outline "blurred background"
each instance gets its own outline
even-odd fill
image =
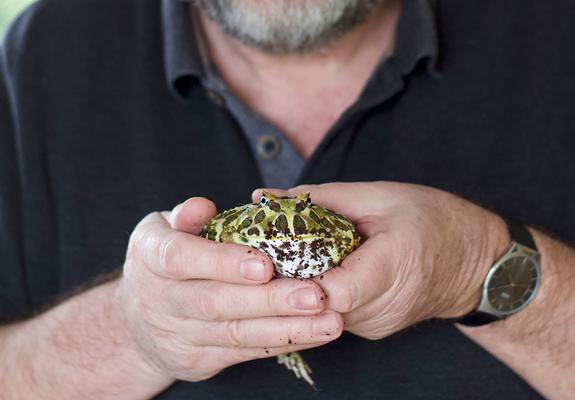
[[[33,0],[0,0],[0,38],[2,38],[6,29],[13,18],[27,6],[33,2]]]

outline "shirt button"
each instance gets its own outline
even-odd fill
[[[260,157],[267,160],[271,160],[277,158],[280,152],[281,148],[281,143],[279,139],[274,135],[270,134],[271,135],[264,135],[259,137],[257,141],[257,151]]]
[[[220,107],[224,106],[225,102],[225,101],[222,96],[213,90],[207,88],[206,93],[208,98],[215,104]]]

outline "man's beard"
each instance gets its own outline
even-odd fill
[[[384,0],[191,0],[195,5],[227,33],[248,45],[267,52],[279,54],[312,52],[325,47],[365,20]]]

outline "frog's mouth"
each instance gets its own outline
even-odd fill
[[[268,238],[267,237],[264,239],[269,240],[289,241],[293,241],[297,242],[301,241],[318,240],[325,240],[326,238],[322,236],[307,234],[303,235],[283,236],[272,236]]]

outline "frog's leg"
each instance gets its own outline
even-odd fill
[[[310,375],[312,371],[301,355],[297,352],[292,352],[290,353],[282,354],[278,355],[278,363],[285,365],[288,369],[293,371],[297,378],[302,378],[311,386],[315,389],[314,381],[311,379]]]

